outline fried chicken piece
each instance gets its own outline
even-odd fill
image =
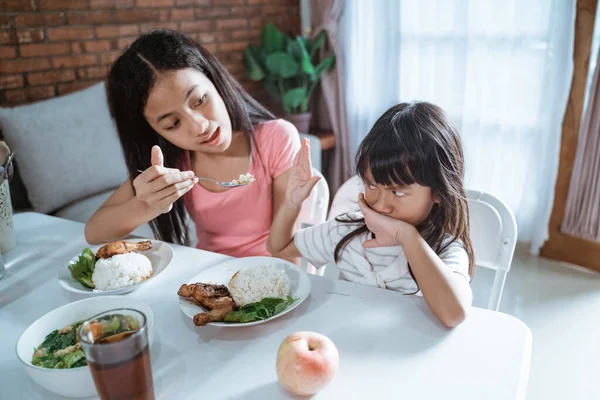
[[[142,251],[147,250],[152,248],[152,244],[150,240],[135,243],[126,241],[119,241],[111,242],[103,246],[97,251],[96,256],[98,258],[109,258],[115,255],[128,253],[134,251]]]
[[[224,321],[225,316],[237,308],[226,286],[222,285],[218,285],[201,283],[182,285],[178,291],[178,295],[210,311],[200,313],[194,316],[194,323],[198,326],[203,326],[211,322],[220,322]]]
[[[209,311],[196,314],[193,319],[195,325],[200,326],[204,326],[211,322],[223,322],[226,316],[235,309],[235,305],[234,300],[230,298],[225,297],[218,300],[219,304]]]

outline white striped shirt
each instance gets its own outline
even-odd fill
[[[361,245],[370,238],[370,233],[365,233],[352,239],[340,253],[340,260],[337,264],[341,278],[349,281],[398,291],[406,294],[418,292],[418,288],[408,269],[407,259],[401,246],[371,248],[367,250]],[[329,263],[334,264],[334,252],[337,245],[346,235],[358,228],[357,224],[340,222],[332,219],[322,224],[317,225],[298,231],[295,236],[294,241],[297,248],[304,258],[316,267],[320,267]],[[438,255],[447,267],[463,276],[469,281],[469,265],[468,256],[460,241],[455,241],[446,248]],[[349,218],[356,219],[363,218],[361,213],[351,213]]]

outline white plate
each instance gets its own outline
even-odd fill
[[[58,274],[58,280],[62,287],[69,291],[81,294],[96,295],[115,295],[128,293],[135,290],[141,285],[157,276],[161,272],[170,264],[173,258],[173,249],[166,243],[156,240],[151,240],[152,244],[152,248],[148,250],[138,252],[144,255],[150,260],[153,270],[153,274],[147,279],[139,283],[118,289],[103,291],[87,288],[72,277],[68,267],[77,261],[81,252],[76,255],[62,267]],[[90,248],[95,254],[102,245],[96,246]],[[134,239],[126,241],[134,242],[138,242],[151,239]]]
[[[290,280],[291,292],[290,296],[298,299],[282,312],[268,319],[253,322],[243,323],[212,322],[207,325],[226,327],[244,327],[258,325],[279,317],[291,311],[302,303],[309,296],[311,289],[311,285],[307,275],[300,267],[289,262],[277,258],[267,257],[247,257],[245,258],[233,259],[212,267],[198,274],[187,281],[186,284],[196,283],[200,282],[210,284],[219,284],[227,286],[233,275],[240,270],[251,268],[263,265],[274,265],[287,274]],[[196,314],[207,310],[179,297],[179,304],[182,311],[192,319]]]

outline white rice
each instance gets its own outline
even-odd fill
[[[266,297],[272,297],[285,299],[290,294],[291,288],[289,278],[286,273],[280,270],[274,265],[264,265],[238,271],[231,279],[228,286],[230,292],[236,304],[241,307],[246,304],[257,302]]]
[[[124,254],[116,255],[106,259],[99,259],[96,263],[92,278],[96,290],[112,290],[128,286],[142,281],[150,277],[153,272],[152,266],[150,261],[146,256],[133,252]]]

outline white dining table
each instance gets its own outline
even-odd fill
[[[276,351],[286,335],[298,331],[316,331],[328,336],[337,346],[340,356],[339,370],[334,380],[313,399],[413,399],[508,400],[525,398],[530,364],[532,336],[527,326],[513,316],[473,307],[466,320],[453,330],[445,329],[429,311],[423,299],[416,296],[405,296],[393,291],[310,275],[311,294],[301,305],[286,315],[258,326],[239,328],[198,327],[180,310],[177,293],[178,287],[199,272],[225,261],[230,257],[183,246],[171,245],[174,250],[173,262],[158,276],[127,295],[149,303],[155,314],[155,338],[151,353],[156,399],[294,399],[278,383],[275,367]],[[59,269],[86,246],[83,224],[37,213],[19,213],[14,216],[17,247],[4,254],[6,273],[0,282],[0,399],[61,399],[31,381],[15,355],[15,345],[22,332],[34,321],[57,307],[87,297],[64,290],[56,279]]]

